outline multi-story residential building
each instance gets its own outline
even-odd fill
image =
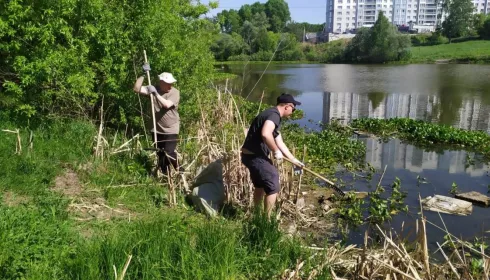
[[[412,24],[422,29],[433,30],[445,17],[442,10],[441,0],[326,0],[326,30],[331,33],[341,33],[362,27],[369,27],[373,25],[377,19],[380,11],[395,25],[408,25]],[[475,7],[475,13],[490,14],[490,0],[472,0]]]

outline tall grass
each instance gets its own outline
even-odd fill
[[[65,121],[61,120],[44,124],[34,130],[32,134],[32,141],[30,141],[30,130],[28,127],[20,128],[22,150],[21,154],[15,154],[16,140],[16,135],[12,133],[0,132],[0,189],[15,189],[16,192],[35,194],[43,191],[51,184],[56,176],[62,171],[64,166],[73,166],[80,162],[85,162],[89,160],[91,156],[92,143],[95,132],[94,126],[88,122],[78,121]],[[6,129],[10,130],[17,129],[13,124],[6,122],[0,122],[0,129]],[[32,149],[29,148],[29,142],[32,142]]]
[[[0,132],[0,252],[0,279],[115,279],[114,268],[120,276],[128,255],[133,255],[124,279],[270,279],[282,274],[287,269],[294,269],[299,260],[308,260],[306,265],[311,271],[315,260],[309,260],[310,253],[299,240],[287,238],[279,231],[279,225],[258,213],[247,218],[243,214],[234,220],[216,219],[212,220],[181,208],[168,209],[167,186],[148,177],[146,165],[150,160],[145,153],[136,154],[120,153],[96,159],[92,153],[97,133],[95,126],[89,122],[67,121],[52,122],[33,129],[34,140],[32,149],[28,148],[30,129],[19,127],[5,121],[0,124],[2,129],[20,130],[22,149],[20,154],[15,154],[16,135]],[[62,175],[67,168],[76,171],[84,191],[83,196],[102,196],[111,205],[117,206],[122,203],[131,211],[132,218],[113,219],[105,222],[78,222],[67,210],[68,205],[76,198],[63,196],[50,190],[57,176]],[[213,114],[202,122],[212,132],[221,130],[222,134],[205,136],[213,141],[203,142],[203,138],[188,141],[181,148],[189,172],[194,172],[197,166],[227,155],[232,156],[241,140],[232,135],[242,130],[237,125],[237,115],[227,115],[222,111],[215,111],[216,116],[221,113],[219,122]],[[248,178],[239,161],[227,161],[228,181],[234,195],[232,201],[243,200],[248,202],[249,191],[242,192],[241,183]],[[26,198],[22,202],[11,203],[12,196]],[[227,97],[222,105],[231,106],[233,101]],[[107,132],[106,138],[110,144],[115,140]],[[197,123],[197,134],[206,132]],[[208,145],[207,149],[198,154],[202,145]],[[178,204],[184,203],[181,196]],[[193,158],[199,159],[191,164]]]
[[[127,273],[127,279],[270,279],[280,271],[294,265],[298,258],[307,254],[295,243],[280,238],[268,242],[266,246],[255,246],[256,236],[247,231],[242,229],[238,223],[232,223],[222,220],[215,220],[204,222],[197,219],[190,219],[177,212],[169,212],[151,220],[116,226],[107,234],[90,241],[88,246],[75,258],[65,262],[67,274],[70,279],[108,279],[113,277],[113,264],[121,268],[130,253],[133,257]],[[263,227],[266,218],[258,216],[247,222],[245,228],[252,228],[264,231],[265,237],[274,234],[280,236],[277,225],[270,227]]]

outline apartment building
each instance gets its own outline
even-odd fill
[[[326,28],[331,33],[340,33],[347,32],[353,29],[372,26],[376,22],[379,12],[382,11],[387,18],[394,24],[399,25],[408,25],[411,23],[416,26],[429,27],[428,30],[432,29],[444,19],[444,16],[440,0],[326,0]],[[475,7],[475,13],[479,13],[490,14],[490,0],[472,0]],[[443,15],[439,20],[438,15]]]

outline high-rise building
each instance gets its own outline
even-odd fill
[[[388,18],[390,22],[396,25],[404,25],[409,26],[411,23],[423,29],[432,30],[443,20],[445,16],[442,9],[441,0],[326,0],[326,21],[325,30],[331,33],[341,33],[350,31],[350,30],[362,27],[369,27],[373,25],[377,19],[380,11]],[[474,13],[490,14],[490,0],[472,0],[475,7]]]

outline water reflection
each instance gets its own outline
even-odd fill
[[[489,132],[487,123],[490,104],[490,66],[486,65],[336,65],[310,64],[270,64],[252,64],[223,65],[224,71],[239,76],[228,84],[233,93],[242,95],[250,100],[258,101],[264,92],[264,102],[274,105],[276,96],[285,91],[297,97],[305,104],[301,107],[305,112],[306,119],[316,121],[328,121],[328,110],[336,114],[344,109],[346,118],[367,116],[372,117],[410,117],[443,124],[447,124],[466,129],[482,129]],[[330,98],[335,106],[327,103]],[[308,122],[304,121],[300,123],[309,126]],[[351,109],[350,116],[346,113]]]
[[[482,130],[490,133],[490,107],[483,104],[481,98],[477,97],[469,97],[441,95],[429,95],[397,93],[388,95],[381,92],[368,93],[367,95],[363,94],[344,92],[335,93],[326,91],[323,95],[323,108],[322,121],[327,124],[332,118],[339,119],[346,124],[356,118],[366,117],[387,119],[397,117],[402,117],[414,119],[420,119],[426,121],[451,125],[458,128],[473,130]]]
[[[370,163],[379,170],[384,168],[386,165],[394,169],[404,169],[414,173],[421,173],[432,170],[438,170],[440,174],[466,174],[472,177],[480,177],[485,175],[488,170],[487,166],[480,162],[476,162],[472,165],[470,164],[467,151],[439,151],[441,152],[423,150],[402,142],[397,139],[384,143],[376,139],[369,138],[359,139],[364,142],[366,146],[366,162]],[[479,191],[486,192],[486,185],[481,185]]]

